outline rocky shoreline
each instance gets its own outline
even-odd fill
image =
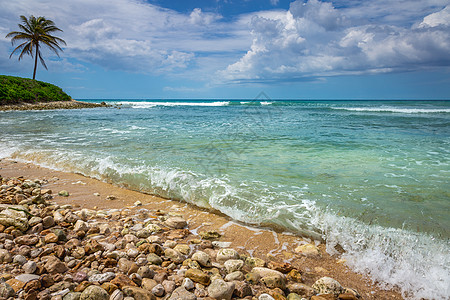
[[[256,299],[260,300],[303,299],[319,300],[328,299],[357,299],[361,297],[356,290],[343,287],[335,280],[329,277],[321,277],[311,286],[303,283],[302,272],[287,262],[267,261],[241,253],[229,247],[229,243],[220,241],[220,234],[216,231],[202,231],[197,234],[191,232],[185,219],[177,211],[167,211],[140,209],[133,214],[119,209],[100,210],[84,209],[75,210],[71,205],[58,205],[52,201],[52,191],[44,188],[45,180],[27,180],[20,178],[1,178],[0,195],[0,264],[0,298],[5,299],[127,299]],[[305,254],[318,251],[314,245],[308,244],[302,246]],[[68,191],[59,191],[59,196],[68,196]]]
[[[49,102],[29,103],[23,102],[19,104],[7,105],[0,105],[0,111],[19,110],[39,110],[62,109],[75,109],[88,108],[105,107],[107,106],[104,102],[100,104],[98,103],[90,103],[73,100],[71,101],[59,101]]]

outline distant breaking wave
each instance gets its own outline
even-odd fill
[[[122,102],[118,102],[115,104],[120,104],[126,106],[134,108],[150,108],[158,106],[204,106],[208,107],[217,106],[226,106],[230,104],[230,102],[228,101],[203,102],[162,102],[132,101],[120,101]]]
[[[380,112],[403,113],[410,114],[425,113],[450,113],[450,109],[440,108],[441,109],[436,109],[414,108],[406,108],[386,107],[331,107],[332,109],[339,110],[343,110],[359,112]]]

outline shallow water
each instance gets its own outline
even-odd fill
[[[0,157],[9,156],[68,171],[73,171],[138,190],[214,208],[238,220],[253,224],[270,223],[327,240],[329,253],[337,243],[346,250],[345,258],[354,268],[388,284],[396,284],[418,297],[449,297],[448,284],[450,278],[449,227],[450,192],[449,187],[450,157],[450,102],[438,101],[250,101],[190,101],[125,101],[113,100],[122,108],[17,112],[0,112]]]

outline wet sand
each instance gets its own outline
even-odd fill
[[[235,222],[225,215],[200,208],[193,205],[149,195],[119,187],[94,179],[77,174],[57,171],[37,166],[30,163],[24,163],[3,159],[0,163],[0,175],[4,177],[15,177],[22,176],[26,179],[44,179],[49,182],[44,187],[53,190],[54,201],[60,204],[70,204],[74,207],[94,209],[129,209],[133,211],[144,209],[154,212],[158,210],[166,212],[175,211],[183,215],[184,219],[188,222],[190,231],[195,234],[207,230],[215,230],[223,235],[218,241],[231,243],[230,247],[236,249],[242,254],[249,254],[267,261],[288,262],[301,271],[304,283],[310,286],[318,279],[324,276],[332,277],[338,281],[344,286],[355,289],[359,292],[363,299],[403,299],[400,293],[394,290],[382,290],[366,276],[354,273],[341,261],[326,254],[324,243],[318,244],[321,254],[321,258],[307,257],[295,252],[295,248],[302,244],[314,241],[291,234],[279,232],[273,229],[248,226]],[[56,195],[60,190],[67,190],[70,194],[69,198]],[[134,206],[135,201],[140,201],[143,206]],[[114,196],[116,200],[106,200],[107,196]]]

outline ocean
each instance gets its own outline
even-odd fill
[[[255,100],[88,100],[95,102],[105,101],[114,107],[98,109],[0,112],[0,158],[8,157],[60,170],[79,173],[121,186],[217,210],[237,220],[254,225],[275,225],[287,231],[326,241],[329,254],[337,254],[337,245],[346,251],[341,255],[355,271],[365,273],[385,287],[399,286],[411,299],[449,299],[450,274],[450,101],[282,101],[270,100],[262,94]]]

